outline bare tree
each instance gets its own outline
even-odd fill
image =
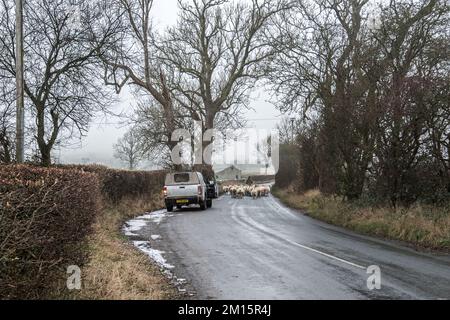
[[[307,121],[313,124],[315,139],[302,140],[303,132],[299,135],[301,149],[311,153],[308,161],[315,158],[320,188],[324,191],[341,193],[349,199],[358,198],[368,186],[369,178],[377,181],[380,195],[395,204],[399,201],[407,202],[412,194],[411,182],[417,174],[416,166],[423,165],[429,133],[425,114],[431,100],[436,104],[439,94],[425,90],[431,81],[439,82],[435,70],[447,70],[444,66],[448,61],[448,24],[449,3],[440,0],[418,1],[414,0],[386,2],[376,5],[366,0],[305,0],[296,2],[294,10],[277,20],[273,41],[279,47],[283,48],[282,53],[271,60],[271,72],[269,82],[279,98],[278,105],[282,111],[300,112]],[[440,123],[442,111],[438,111],[439,116],[431,120],[434,124]],[[435,134],[445,138],[445,129]],[[306,148],[308,143],[313,143],[314,148]],[[445,150],[445,142],[439,144]],[[314,121],[307,120],[312,116]]]
[[[25,35],[25,77],[24,86],[27,99],[32,108],[36,130],[35,138],[39,149],[42,164],[46,166],[51,165],[51,151],[63,132],[67,133],[67,138],[71,138],[77,131],[81,136],[87,130],[89,122],[95,112],[104,108],[108,97],[96,75],[99,71],[96,56],[97,52],[108,43],[115,33],[116,24],[114,14],[108,9],[106,1],[78,1],[74,7],[70,7],[66,1],[61,0],[27,1],[24,8],[24,27],[27,31]],[[0,73],[15,76],[15,66],[14,21],[12,20],[13,0],[2,0],[2,13],[0,28],[0,50],[3,54],[0,58]],[[79,21],[74,20],[74,15],[79,12]]]
[[[218,128],[221,124],[230,127],[234,124],[239,126],[239,117],[241,108],[248,106],[249,93],[256,83],[266,72],[265,63],[273,56],[276,51],[274,46],[270,46],[266,37],[272,17],[287,7],[284,1],[254,0],[249,4],[237,3],[225,0],[196,0],[192,1],[179,1],[181,11],[177,25],[169,29],[164,41],[158,42],[159,53],[164,61],[180,74],[175,85],[175,97],[190,113],[193,119],[203,122],[203,132],[211,129]],[[211,141],[204,141],[204,150],[208,147]],[[208,157],[205,162],[210,163],[211,153]]]
[[[320,130],[320,144],[325,150],[324,159],[329,158],[334,160],[321,167],[322,183],[330,192],[342,192],[349,198],[357,198],[362,192],[365,180],[365,174],[373,154],[374,137],[369,130],[375,126],[377,117],[377,107],[370,98],[374,95],[370,86],[377,74],[373,70],[378,61],[371,61],[367,51],[371,49],[370,43],[363,42],[364,35],[368,32],[363,26],[363,8],[368,4],[367,0],[307,0],[297,2],[290,15],[282,15],[278,21],[274,42],[284,50],[271,61],[273,71],[269,76],[269,82],[280,99],[277,103],[281,111],[300,112],[304,119],[320,113],[324,130]],[[338,185],[337,180],[343,181]]]
[[[132,120],[143,150],[154,163],[166,168],[171,168],[175,166],[172,157],[172,149],[168,147],[173,145],[168,141],[174,137],[166,131],[166,121],[165,114],[162,109],[154,105],[158,103],[151,98],[141,98],[134,110],[134,114]],[[190,139],[193,144],[195,137],[192,119],[185,114],[185,110],[175,103],[173,111],[176,128],[184,129],[189,133],[189,137],[182,137],[187,139],[185,142]],[[183,149],[187,149],[185,153],[190,154],[192,159],[194,146],[185,144]],[[181,155],[180,155],[185,161],[193,164],[194,159],[187,160]]]
[[[174,72],[158,60],[154,45],[154,31],[152,30],[151,15],[153,0],[114,0],[111,5],[121,12],[121,20],[122,28],[114,44],[98,51],[105,68],[104,80],[106,84],[114,87],[119,94],[126,84],[131,84],[140,100],[145,101],[148,108],[140,108],[140,116],[143,116],[144,110],[151,112],[147,117],[152,119],[157,126],[152,134],[157,131],[159,138],[153,136],[145,138],[148,146],[161,148],[166,154],[171,152],[178,142],[172,140],[172,134],[180,124],[176,116],[177,111],[173,99],[171,85]]]
[[[432,0],[421,2],[412,0],[399,3],[392,2],[382,12],[378,29],[374,34],[377,42],[381,48],[385,73],[381,80],[383,93],[382,104],[383,114],[379,122],[379,136],[378,147],[376,151],[378,174],[383,177],[380,188],[395,206],[399,201],[406,202],[412,202],[416,200],[409,181],[421,159],[427,131],[425,111],[427,109],[426,102],[421,96],[425,91],[426,83],[433,79],[425,73],[423,68],[430,70],[441,64],[442,60],[448,62],[448,54],[442,52],[435,55],[432,64],[425,67],[424,60],[434,45],[449,35],[445,33],[448,28],[450,7],[446,1]]]
[[[429,149],[439,164],[439,175],[443,180],[448,192],[450,192],[450,106],[450,79],[447,72],[447,77],[430,83],[429,90],[432,92],[431,97],[428,102],[429,107],[427,110],[428,115],[427,120],[428,122],[427,127],[429,131]]]
[[[15,117],[14,107],[13,88],[9,87],[6,82],[0,80],[0,163],[4,163],[7,164],[11,163],[14,159],[15,150],[14,139],[15,128],[14,123],[14,115]]]
[[[118,140],[117,144],[114,145],[114,157],[122,161],[127,164],[129,170],[135,170],[139,164],[144,158],[145,153],[144,152],[137,133],[133,127],[132,129],[125,133],[123,137]]]
[[[294,144],[296,138],[300,132],[301,128],[301,125],[302,121],[298,119],[290,117],[283,117],[283,118],[278,125],[277,123],[277,129],[279,133],[280,141],[281,144]]]

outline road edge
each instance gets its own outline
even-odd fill
[[[433,256],[434,257],[449,257],[450,251],[450,247],[446,248],[437,248],[430,246],[426,246],[396,238],[381,236],[380,235],[368,232],[362,232],[353,228],[324,219],[320,215],[314,214],[314,210],[309,207],[299,206],[294,205],[283,196],[278,188],[274,188],[272,191],[272,196],[282,204],[298,213],[314,220],[335,228],[339,228],[345,231],[364,238],[386,244],[387,243],[403,249],[407,249],[416,253],[420,253]]]

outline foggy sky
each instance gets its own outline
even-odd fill
[[[111,116],[102,116],[94,119],[87,135],[75,147],[59,150],[55,150],[55,156],[59,157],[61,162],[66,163],[98,163],[113,167],[125,167],[125,165],[113,157],[113,146],[117,141],[129,128],[125,123],[127,119]],[[249,110],[245,115],[249,127],[260,129],[270,129],[275,128],[277,123],[281,121],[281,116],[274,106],[267,101],[270,97],[263,88],[261,88],[252,93],[252,98],[250,106],[253,110]],[[155,0],[152,10],[155,28],[162,30],[166,27],[175,23],[177,18],[177,0]],[[135,102],[129,91],[125,89],[123,93],[119,96],[120,102],[110,107],[114,114],[131,113],[131,107]],[[144,163],[140,166],[145,169],[153,168],[151,163]]]

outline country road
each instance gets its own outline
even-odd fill
[[[317,221],[285,206],[272,196],[255,200],[248,198],[240,200],[225,196],[213,202],[213,209],[202,211],[194,208],[177,211],[157,223],[149,223],[137,232],[138,239],[149,241],[152,247],[165,252],[164,257],[170,265],[174,266],[173,271],[178,277],[186,278],[199,299],[450,299],[450,256],[419,253],[394,243],[363,236]],[[367,268],[374,265],[381,268],[381,290],[368,290],[367,285]]]

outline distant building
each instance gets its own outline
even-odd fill
[[[251,176],[247,178],[246,183],[246,184],[250,185],[259,184],[270,185],[274,185],[275,183],[275,175],[258,175],[256,176]]]
[[[261,164],[238,164],[236,165],[214,165],[213,168],[216,174],[216,179],[220,181],[235,180],[246,180],[250,177],[261,176],[275,176],[275,171],[272,166],[267,167]]]
[[[242,175],[242,171],[240,169],[233,165],[219,171],[216,171],[216,180],[220,181],[237,180],[241,180],[243,179]]]
[[[235,167],[238,167],[242,172],[243,179],[246,179],[251,176],[270,175],[275,175],[275,171],[272,166],[267,166],[267,167],[263,164],[240,164]]]

